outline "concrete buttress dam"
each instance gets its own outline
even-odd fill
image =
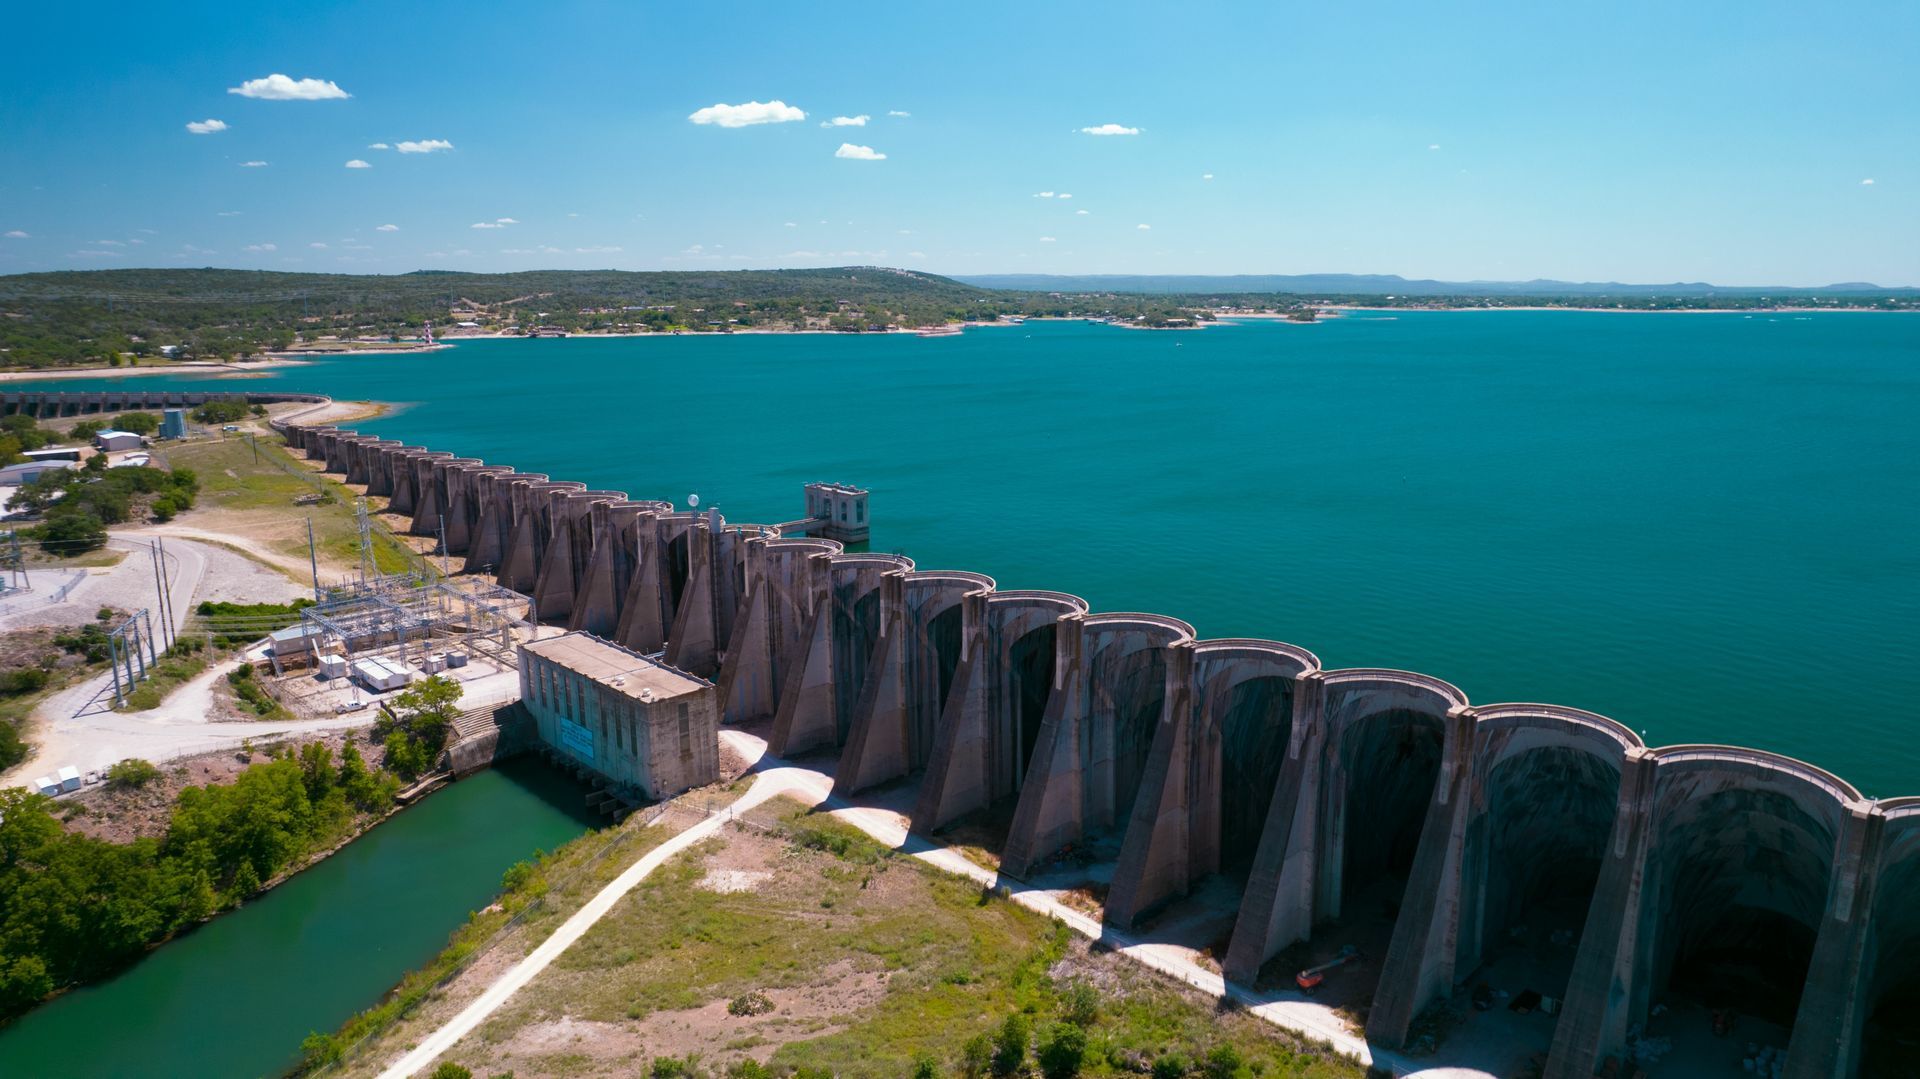
[[[444,526],[450,552],[534,599],[540,615],[715,678],[725,722],[769,722],[774,754],[837,754],[836,792],[907,791],[914,829],[927,833],[986,819],[1000,822],[1002,873],[1015,878],[1044,873],[1066,851],[1101,850],[1113,865],[1103,913],[1116,926],[1146,925],[1197,892],[1230,884],[1235,908],[1217,954],[1228,977],[1251,983],[1277,955],[1384,894],[1393,915],[1365,1025],[1370,1042],[1404,1047],[1423,1012],[1471,979],[1538,910],[1569,911],[1563,981],[1533,987],[1561,999],[1545,1074],[1584,1078],[1627,1051],[1630,1038],[1662,1001],[1737,992],[1739,1007],[1788,1029],[1787,1076],[1854,1076],[1920,1002],[1920,798],[1872,799],[1810,764],[1731,745],[1646,747],[1632,730],[1599,715],[1548,703],[1474,704],[1454,686],[1420,673],[1378,669],[1325,670],[1308,650],[1264,639],[1199,640],[1187,624],[1158,614],[1097,613],[1065,593],[1002,590],[981,574],[919,569],[901,555],[847,553],[838,541],[789,533],[827,527],[818,510],[790,526],[748,525],[333,428],[288,425],[289,445],[388,502],[424,536]]]

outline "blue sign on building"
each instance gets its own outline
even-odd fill
[[[595,759],[595,735],[591,729],[561,717],[558,721],[561,745],[563,749],[585,763],[593,763]]]

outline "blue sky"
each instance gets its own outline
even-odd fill
[[[118,266],[215,266],[386,273],[422,268],[732,268],[883,263],[940,272],[1387,273],[1450,279],[1705,280],[1726,284],[1920,283],[1920,4],[1365,4],[994,4],[934,5],[549,4],[31,5],[9,14],[11,47],[0,84],[0,272]],[[705,107],[780,102],[805,118],[732,127],[689,119]],[[347,97],[284,101],[230,92],[274,75],[331,84]],[[439,141],[451,147],[404,154],[393,146]]]

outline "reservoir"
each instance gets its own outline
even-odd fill
[[[538,762],[524,758],[461,781],[404,810],[316,866],[240,908],[170,942],[111,980],[72,991],[0,1030],[0,1074],[15,1076],[126,1077],[235,1077],[276,1075],[297,1061],[300,1042],[313,1030],[330,1032],[352,1014],[376,1003],[405,973],[428,962],[471,911],[490,903],[508,866],[575,838],[603,821],[584,813],[581,788]]]
[[[1920,317],[1897,314],[1470,312],[1356,312],[1312,326],[1252,322],[1188,332],[1145,332],[1074,322],[1030,322],[930,340],[901,335],[714,335],[473,341],[428,354],[333,359],[246,379],[171,378],[168,384],[309,391],[401,403],[396,414],[354,426],[363,432],[683,506],[692,491],[737,523],[798,518],[804,481],[844,481],[872,488],[873,550],[903,552],[924,569],[975,569],[1011,588],[1057,589],[1085,597],[1096,611],[1151,611],[1189,620],[1203,637],[1272,637],[1314,650],[1327,667],[1386,666],[1425,672],[1458,685],[1476,702],[1544,701],[1598,711],[1646,733],[1648,744],[1733,743],[1783,753],[1832,770],[1875,797],[1920,793],[1910,722],[1920,675]],[[108,380],[70,380],[47,387],[102,390]]]

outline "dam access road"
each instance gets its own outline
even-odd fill
[[[449,549],[534,600],[539,615],[715,678],[726,722],[768,722],[773,756],[832,755],[835,796],[899,799],[914,833],[959,836],[998,854],[1001,875],[1104,894],[1103,919],[1117,930],[1213,951],[1231,984],[1273,985],[1355,943],[1364,958],[1329,980],[1321,1001],[1365,1009],[1365,1038],[1378,1054],[1418,1044],[1421,1017],[1481,990],[1545,999],[1511,1035],[1543,1055],[1552,1079],[1586,1079],[1608,1059],[1638,1061],[1652,1076],[1693,1074],[1726,1045],[1707,1031],[1725,1016],[1736,1041],[1785,1046],[1787,1076],[1855,1076],[1864,1057],[1888,1052],[1920,981],[1920,798],[1869,800],[1842,779],[1799,761],[1736,746],[1647,746],[1626,726],[1572,707],[1526,703],[1475,705],[1451,684],[1421,673],[1378,669],[1326,670],[1302,647],[1255,639],[1199,640],[1184,622],[1157,614],[1093,613],[1080,598],[1048,591],[1003,591],[980,573],[918,569],[903,555],[848,554],[840,543],[747,525],[336,428],[286,425],[288,443],[431,533],[443,516]]]

